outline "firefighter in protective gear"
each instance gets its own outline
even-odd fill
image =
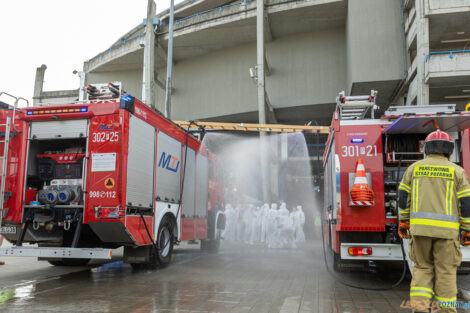
[[[457,312],[452,306],[457,300],[457,294],[456,271],[461,262],[462,256],[459,243],[459,230],[463,231],[463,238],[470,237],[466,232],[470,231],[470,185],[464,169],[448,160],[454,149],[454,144],[451,137],[440,129],[427,135],[425,142],[425,150],[426,158],[414,163],[407,169],[399,186],[398,204],[399,208],[399,237],[404,238],[411,235],[409,258],[415,263],[410,291],[410,300],[431,300],[434,296],[441,308],[440,312]]]

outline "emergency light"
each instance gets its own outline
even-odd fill
[[[352,143],[363,143],[364,141],[364,139],[362,138],[353,138],[349,141]]]
[[[28,116],[36,115],[51,114],[70,113],[85,113],[89,110],[88,109],[87,107],[81,107],[83,108],[79,108],[59,109],[44,109],[30,110],[26,111]]]
[[[120,108],[129,111],[130,113],[134,113],[134,97],[131,95],[127,93],[122,97],[121,96],[120,104]]]

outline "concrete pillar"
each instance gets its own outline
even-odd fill
[[[265,54],[264,31],[264,0],[257,0],[257,78],[258,98],[258,102],[259,124],[266,124],[266,110],[265,87]]]
[[[166,118],[170,119],[171,113],[171,101],[172,81],[172,77],[173,55],[173,40],[174,18],[174,0],[171,0],[170,7],[169,30],[168,48],[167,59],[167,73],[166,88],[165,107],[164,114]]]
[[[258,104],[259,124],[266,124],[266,112],[265,89],[265,70],[264,72],[265,63],[264,28],[264,0],[257,0],[257,84]],[[260,134],[260,162],[262,178],[261,178],[263,197],[263,202],[270,202],[270,189],[269,170],[268,147],[266,135],[263,131]]]
[[[430,98],[429,85],[425,81],[425,71],[426,57],[429,53],[429,19],[425,15],[425,0],[415,0],[417,28],[417,87],[417,105],[428,105],[430,101],[429,98]]]
[[[79,101],[84,101],[86,100],[87,86],[87,81],[86,76],[87,76],[85,71],[79,71],[77,73],[80,79],[79,92]]]
[[[142,99],[144,103],[151,107],[155,107],[154,90],[154,85],[155,69],[154,65],[155,61],[155,38],[153,22],[153,18],[156,12],[156,6],[154,0],[148,0],[147,15],[145,31],[145,41],[144,52],[143,69],[142,92]]]
[[[33,99],[33,105],[37,105],[41,103],[41,93],[42,95],[44,81],[45,71],[48,67],[44,64],[40,65],[42,66],[36,68],[36,73],[34,86]]]

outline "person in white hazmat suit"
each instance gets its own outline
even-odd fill
[[[303,229],[303,227],[305,223],[305,216],[302,210],[301,206],[298,206],[293,208],[292,212],[290,214],[291,221],[294,228],[294,234],[295,242],[304,242],[305,240],[305,235]]]
[[[261,221],[260,240],[262,243],[266,242],[266,237],[268,220],[269,206],[266,202],[262,207],[261,210],[261,217],[260,215]]]
[[[276,203],[272,203],[270,208],[268,212],[267,223],[266,236],[266,240],[268,244],[268,248],[273,248],[278,245],[276,244],[277,230],[277,220],[278,214],[277,205]]]
[[[281,203],[279,211],[280,216],[281,215],[285,215],[285,214],[289,215],[289,211],[286,206],[286,203],[282,202],[284,203]]]
[[[259,207],[255,207],[252,211],[252,221],[251,225],[252,229],[251,230],[250,241],[250,245],[252,245],[260,240],[261,222],[261,208]]]
[[[300,205],[296,207],[298,208],[297,209],[299,217],[299,223],[298,225],[294,225],[295,229],[295,238],[296,242],[305,242],[306,239],[305,238],[304,228],[305,222],[305,215],[302,209],[302,206]]]
[[[243,225],[240,223],[240,219],[241,209],[240,205],[236,205],[234,209],[234,219],[233,217],[234,223],[234,241],[240,241],[241,236],[242,228]]]
[[[236,224],[235,211],[231,205],[230,204],[226,204],[225,211],[226,220],[226,224],[223,236],[225,240],[230,241],[234,241],[235,239],[235,232]]]
[[[252,229],[253,213],[253,206],[249,204],[247,208],[246,206],[242,216],[243,220],[244,228],[244,233],[243,240],[247,245],[250,241],[251,233]]]
[[[291,248],[295,248],[297,247],[294,240],[294,226],[292,220],[286,207],[283,202],[279,211],[279,227],[278,225],[279,233],[280,247],[282,248],[286,247]]]

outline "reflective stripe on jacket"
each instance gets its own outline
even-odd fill
[[[407,169],[399,186],[399,215],[400,221],[410,221],[410,231],[412,235],[425,236],[448,239],[454,239],[458,237],[459,229],[470,230],[470,185],[464,169],[453,163],[443,156],[432,154],[424,159],[414,163]]]

